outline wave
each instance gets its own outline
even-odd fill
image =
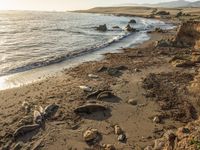
[[[109,46],[114,43],[118,42],[131,35],[135,33],[126,33],[123,35],[114,37],[114,38],[108,41],[107,42],[100,45],[96,45],[89,48],[81,49],[82,50],[77,50],[69,52],[66,54],[58,56],[54,56],[46,58],[43,60],[35,62],[33,62],[26,64],[25,65],[10,69],[11,70],[3,71],[1,74],[0,72],[0,76],[2,76],[15,73],[22,72],[29,70],[46,66],[53,64],[60,63],[66,60],[81,56],[86,54],[94,52],[101,49]]]

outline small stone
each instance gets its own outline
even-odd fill
[[[156,115],[153,119],[153,122],[158,124],[159,123],[161,122],[160,118],[157,116]]]
[[[126,140],[126,135],[124,134],[120,134],[118,137],[118,141],[122,142]]]
[[[104,144],[103,148],[104,146],[104,150],[116,150],[114,146],[110,144]]]
[[[96,79],[97,77],[98,79],[98,76],[94,74],[88,74],[88,77]]]
[[[31,108],[30,103],[26,101],[25,100],[22,104],[22,109],[27,113],[29,113]]]
[[[129,99],[131,100],[128,100],[128,103],[132,105],[137,105],[138,103],[138,101],[133,99]]]
[[[98,25],[100,26],[96,27],[96,30],[104,32],[108,30],[107,26],[106,25],[106,24],[102,25]]]
[[[123,131],[122,130],[120,126],[118,125],[116,125],[114,126],[115,134],[119,135],[122,134]]]
[[[134,70],[135,72],[139,72],[141,71],[137,68],[135,68]]]
[[[81,89],[86,92],[92,92],[92,88],[88,86],[79,86],[80,88]]]
[[[83,135],[84,140],[87,142],[94,140],[98,137],[98,130],[96,129],[88,129],[90,130],[86,130]]]

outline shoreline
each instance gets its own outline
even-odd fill
[[[131,34],[121,40],[112,43],[107,46],[95,50],[90,53],[86,52],[86,54],[83,54],[77,57],[71,58],[58,63],[53,64],[46,66],[41,67],[28,70],[22,72],[18,72],[16,73],[3,76],[0,77],[0,81],[1,85],[0,90],[4,90],[8,89],[15,88],[29,84],[42,80],[43,80],[47,77],[55,76],[55,75],[59,74],[65,69],[72,68],[70,67],[75,67],[80,64],[85,62],[98,60],[97,61],[104,59],[104,55],[107,53],[119,53],[123,52],[123,48],[129,48],[137,46],[142,43],[150,39],[151,34],[150,36],[147,31],[143,34],[145,34],[145,36],[139,40],[135,37],[140,33],[137,33]],[[134,37],[134,41],[129,40]],[[123,44],[125,47],[120,46]],[[23,78],[20,77],[24,76],[23,77]]]
[[[63,149],[73,149],[84,150],[89,149],[94,150],[98,149],[109,150],[101,147],[111,144],[118,150],[143,149],[148,146],[154,146],[154,140],[162,137],[166,130],[176,130],[197,118],[199,107],[196,103],[194,96],[186,90],[197,73],[199,65],[194,66],[187,68],[180,68],[172,66],[169,62],[174,56],[186,54],[188,56],[190,53],[187,48],[165,47],[156,47],[155,42],[161,39],[173,38],[176,34],[176,30],[174,29],[163,33],[151,32],[151,39],[133,48],[124,48],[122,53],[106,53],[101,61],[92,61],[83,63],[75,67],[64,70],[61,75],[50,77],[39,82],[16,88],[0,91],[0,127],[0,147],[4,147],[11,149],[19,145],[25,149],[42,149],[46,150]],[[44,128],[40,128],[21,136],[14,140],[12,138],[14,131],[23,125],[33,124],[33,111],[40,106],[44,108],[49,105],[56,103],[59,107],[53,116],[45,121]],[[84,92],[79,86],[90,86],[94,91],[100,89],[107,90],[111,90],[113,95],[99,99],[94,98],[88,99],[88,92]],[[74,110],[86,104],[99,104],[107,107],[106,111],[102,111],[83,114],[76,114]],[[83,134],[85,131],[92,128],[97,130],[101,137],[97,143],[91,146],[84,141]],[[115,134],[115,125],[119,125],[127,137],[123,142],[118,141],[118,135]],[[22,105],[26,102],[30,110],[27,112]],[[192,107],[196,112],[190,112]],[[95,77],[88,76],[90,74],[95,75]],[[153,94],[157,95],[158,97],[151,96]],[[191,106],[195,106],[195,109]],[[168,98],[165,102],[166,97]]]

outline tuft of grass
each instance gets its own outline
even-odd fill
[[[198,150],[200,150],[200,141],[194,139],[193,138],[190,142],[191,145],[195,145],[196,146]]]

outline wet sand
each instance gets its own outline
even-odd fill
[[[191,51],[189,49],[169,47],[155,47],[155,41],[173,37],[176,33],[176,29],[163,33],[150,33],[152,39],[134,48],[124,49],[122,53],[110,54],[106,54],[104,59],[100,61],[93,61],[84,63],[74,68],[64,70],[61,75],[52,77],[42,81],[17,88],[5,90],[0,92],[0,149],[21,149],[42,149],[47,150],[64,149],[75,150],[102,149],[103,144],[112,144],[118,150],[144,149],[148,145],[153,145],[155,139],[162,137],[166,130],[170,129],[175,130],[191,121],[197,119],[199,107],[196,100],[199,97],[189,92],[188,88],[197,72],[199,64],[191,67],[184,68],[180,68],[172,66],[169,60],[176,55],[190,55]],[[45,107],[53,103],[57,104],[59,107],[55,114],[46,120],[42,127],[25,134],[20,134],[18,138],[13,138],[14,133],[20,126],[33,124],[33,112],[39,106]],[[91,86],[94,91],[100,89],[107,90],[111,90],[113,95],[99,99],[95,97],[88,99],[87,96],[91,92],[84,92],[79,86]],[[77,107],[87,104],[101,104],[105,106],[107,110],[82,114],[75,113],[74,111]],[[86,130],[91,128],[98,129],[100,137],[95,144],[89,145],[84,141],[83,134]],[[118,135],[114,134],[114,125],[119,125],[127,137],[123,142],[118,141]],[[21,106],[25,100],[30,110],[28,111]],[[137,103],[131,104],[128,102],[131,98]],[[97,75],[97,77],[88,77],[89,74]],[[159,120],[155,121],[156,116]]]

